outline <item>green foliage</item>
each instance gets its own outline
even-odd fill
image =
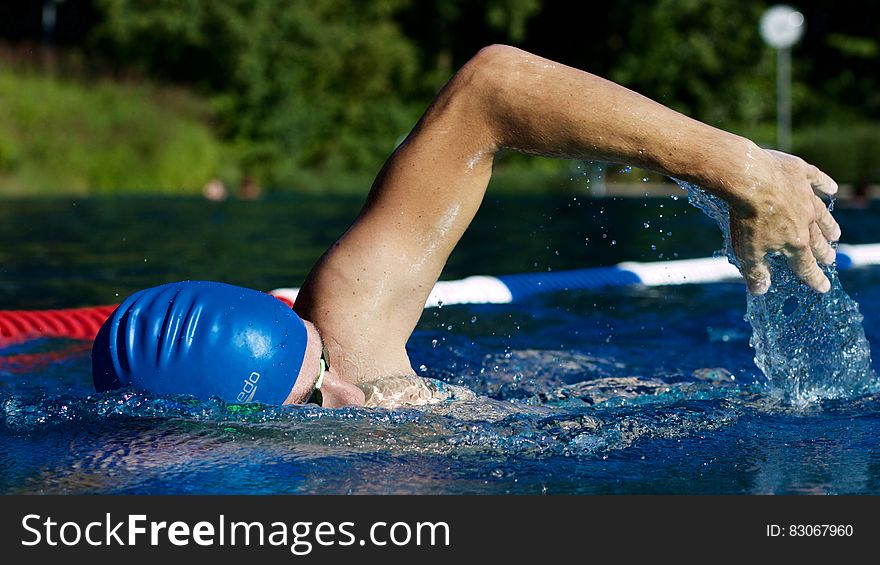
[[[104,18],[94,35],[94,47],[111,56],[119,67],[137,66],[149,75],[194,85],[211,99],[222,137],[230,141],[244,170],[260,177],[266,185],[293,186],[311,171],[326,171],[334,176],[377,172],[384,160],[413,125],[451,69],[426,68],[420,43],[404,34],[396,16],[424,9],[425,3],[402,0],[233,0],[212,3],[195,0],[95,0]],[[522,38],[529,18],[541,8],[538,0],[484,0],[480,2],[438,1],[430,17],[450,22],[480,12],[486,25],[505,37]]]
[[[475,16],[492,31],[506,37],[509,41],[518,42],[525,39],[528,21],[542,9],[540,0],[417,0],[407,3],[406,11],[420,15],[423,24],[427,24],[442,31],[433,38],[441,48],[448,48],[453,43],[462,39],[455,36],[454,29],[458,24],[473,25]]]
[[[529,20],[540,11],[541,5],[540,0],[488,0],[486,8],[486,21],[493,28],[503,32],[514,41],[522,41],[526,35],[526,26]]]
[[[830,123],[826,125],[798,132],[794,140],[795,152],[827,173],[840,183],[867,184],[880,180],[880,124],[864,122],[853,124]]]
[[[402,4],[396,0],[359,1],[329,0],[294,1],[276,0],[236,0],[221,2],[158,0],[148,3],[135,0],[98,0],[106,18],[95,36],[99,45],[109,46],[120,65],[137,64],[152,76],[194,84],[211,97],[222,135],[232,141],[243,167],[268,183],[285,184],[299,169],[377,170],[398,139],[408,132],[424,107],[423,100],[412,100],[418,88],[417,52],[391,17]]]
[[[624,52],[613,71],[611,78],[684,113],[725,129],[739,131],[762,142],[767,131],[760,126],[773,119],[775,109],[774,86],[775,69],[772,51],[759,37],[757,23],[765,7],[762,2],[742,2],[738,0],[660,0],[643,9],[632,9],[632,20],[625,41]]]
[[[224,172],[224,149],[195,109],[197,105],[189,95],[172,92],[160,92],[145,86],[129,86],[107,83],[88,86],[37,75],[0,70],[0,194],[34,193],[43,194],[69,193],[86,194],[133,191],[196,193],[206,181]]]
[[[263,186],[313,192],[366,190],[385,158],[409,130],[445,80],[479,48],[492,42],[507,42],[608,77],[698,119],[772,147],[775,140],[775,56],[758,35],[758,19],[769,4],[766,0],[627,0],[611,3],[554,3],[529,0],[92,0],[97,23],[79,54],[91,71],[109,68],[119,75],[169,83],[197,92],[203,108],[157,96],[151,87],[76,86],[49,80],[37,88],[35,76],[0,93],[0,188],[57,187],[59,182],[76,191],[130,187],[195,188],[214,175],[233,185],[242,174],[255,175]],[[826,129],[799,132],[815,123],[855,123],[880,119],[880,5],[863,0],[848,11],[835,10],[831,0],[800,4],[807,18],[806,35],[793,50],[793,114],[796,140],[802,138],[804,150],[846,155],[824,140],[836,139],[849,148],[850,137]],[[535,186],[539,178],[568,179],[567,166],[507,157],[496,169],[507,185]],[[43,100],[53,112],[51,133],[42,138],[23,125]],[[839,159],[844,179],[878,174],[870,166]]]
[[[853,36],[837,33],[833,33],[828,35],[827,41],[829,46],[835,49],[845,56],[867,59],[877,58],[880,53],[880,43],[875,39]]]

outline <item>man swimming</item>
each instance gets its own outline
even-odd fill
[[[496,155],[503,150],[562,158],[632,164],[699,185],[729,203],[732,243],[750,293],[766,293],[772,278],[764,256],[769,253],[783,253],[797,276],[817,292],[827,292],[831,285],[816,261],[831,265],[836,255],[829,242],[839,239],[841,230],[816,193],[835,194],[838,185],[827,175],[795,156],[763,149],[749,140],[698,122],[607,80],[507,46],[486,47],[464,65],[442,89],[413,130],[384,164],[355,222],[320,258],[301,287],[293,311],[269,295],[220,283],[184,282],[147,289],[128,298],[102,327],[93,349],[93,375],[98,391],[130,385],[161,394],[185,393],[203,397],[218,396],[230,402],[305,403],[318,390],[322,406],[418,404],[447,396],[437,385],[414,374],[405,346],[451,252],[474,217],[484,195]]]

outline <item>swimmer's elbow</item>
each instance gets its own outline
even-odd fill
[[[458,87],[477,91],[482,94],[494,94],[506,87],[514,75],[515,68],[528,53],[517,48],[501,44],[495,44],[483,48],[474,55],[459,71],[454,82]]]
[[[482,48],[472,57],[471,62],[480,65],[497,65],[506,63],[512,60],[520,58],[528,53],[518,48],[509,45],[501,44],[493,44]]]
[[[486,47],[478,52],[460,69],[449,83],[440,97],[441,107],[451,113],[445,114],[459,117],[467,126],[468,131],[473,134],[479,131],[487,132],[498,143],[498,122],[503,116],[508,105],[505,101],[514,95],[516,87],[515,81],[518,74],[517,68],[522,65],[527,53],[511,46],[497,44]]]

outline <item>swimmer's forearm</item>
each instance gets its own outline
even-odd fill
[[[483,81],[487,94],[479,96],[498,147],[508,147],[531,153],[631,163],[698,184],[728,202],[733,249],[751,291],[760,294],[768,290],[771,274],[765,259],[767,253],[782,253],[798,277],[817,292],[828,292],[831,283],[816,263],[833,264],[834,251],[828,242],[840,238],[840,229],[817,194],[833,195],[838,186],[828,175],[797,157],[762,149],[749,140],[696,121],[609,81],[505,46],[486,52],[492,62],[480,64]]]
[[[485,110],[500,147],[528,153],[569,158],[627,163],[700,184],[733,204],[747,204],[748,169],[756,146],[749,140],[697,121],[603,78],[508,47],[492,47],[483,56],[494,58],[492,64],[482,64],[482,81],[487,91]]]

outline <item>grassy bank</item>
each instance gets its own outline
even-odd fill
[[[240,180],[239,154],[211,128],[207,102],[186,91],[147,84],[118,83],[107,80],[89,82],[58,78],[48,73],[0,67],[0,196],[98,195],[144,193],[197,194],[211,178],[220,178],[231,187]],[[880,141],[880,123],[820,126],[795,132],[795,151],[828,172],[841,183],[863,188],[878,181],[880,171],[876,157]],[[497,161],[490,192],[522,193],[539,192],[580,193],[589,190],[587,165],[507,154]],[[332,168],[287,170],[283,186],[272,186],[268,189],[315,194],[364,194],[378,170],[348,171]],[[618,166],[605,167],[606,181],[631,184],[638,195],[652,188],[639,180],[662,181],[661,177],[638,171],[622,175]]]
[[[139,84],[122,84],[105,81],[89,84],[33,73],[0,68],[0,195],[108,194],[125,192],[198,193],[205,182],[216,176],[232,177],[237,173],[223,145],[211,130],[201,102],[188,93]]]
[[[88,82],[58,78],[46,73],[0,67],[0,196],[102,195],[143,193],[198,194],[209,179],[220,178],[232,187],[241,177],[236,153],[216,135],[206,114],[207,102],[188,92],[142,84],[117,83],[107,80]],[[571,163],[509,155],[499,161],[492,183],[492,192],[561,192],[582,190],[582,179]],[[344,171],[332,169],[288,171],[285,186],[270,189],[306,193],[364,194],[378,171]]]

